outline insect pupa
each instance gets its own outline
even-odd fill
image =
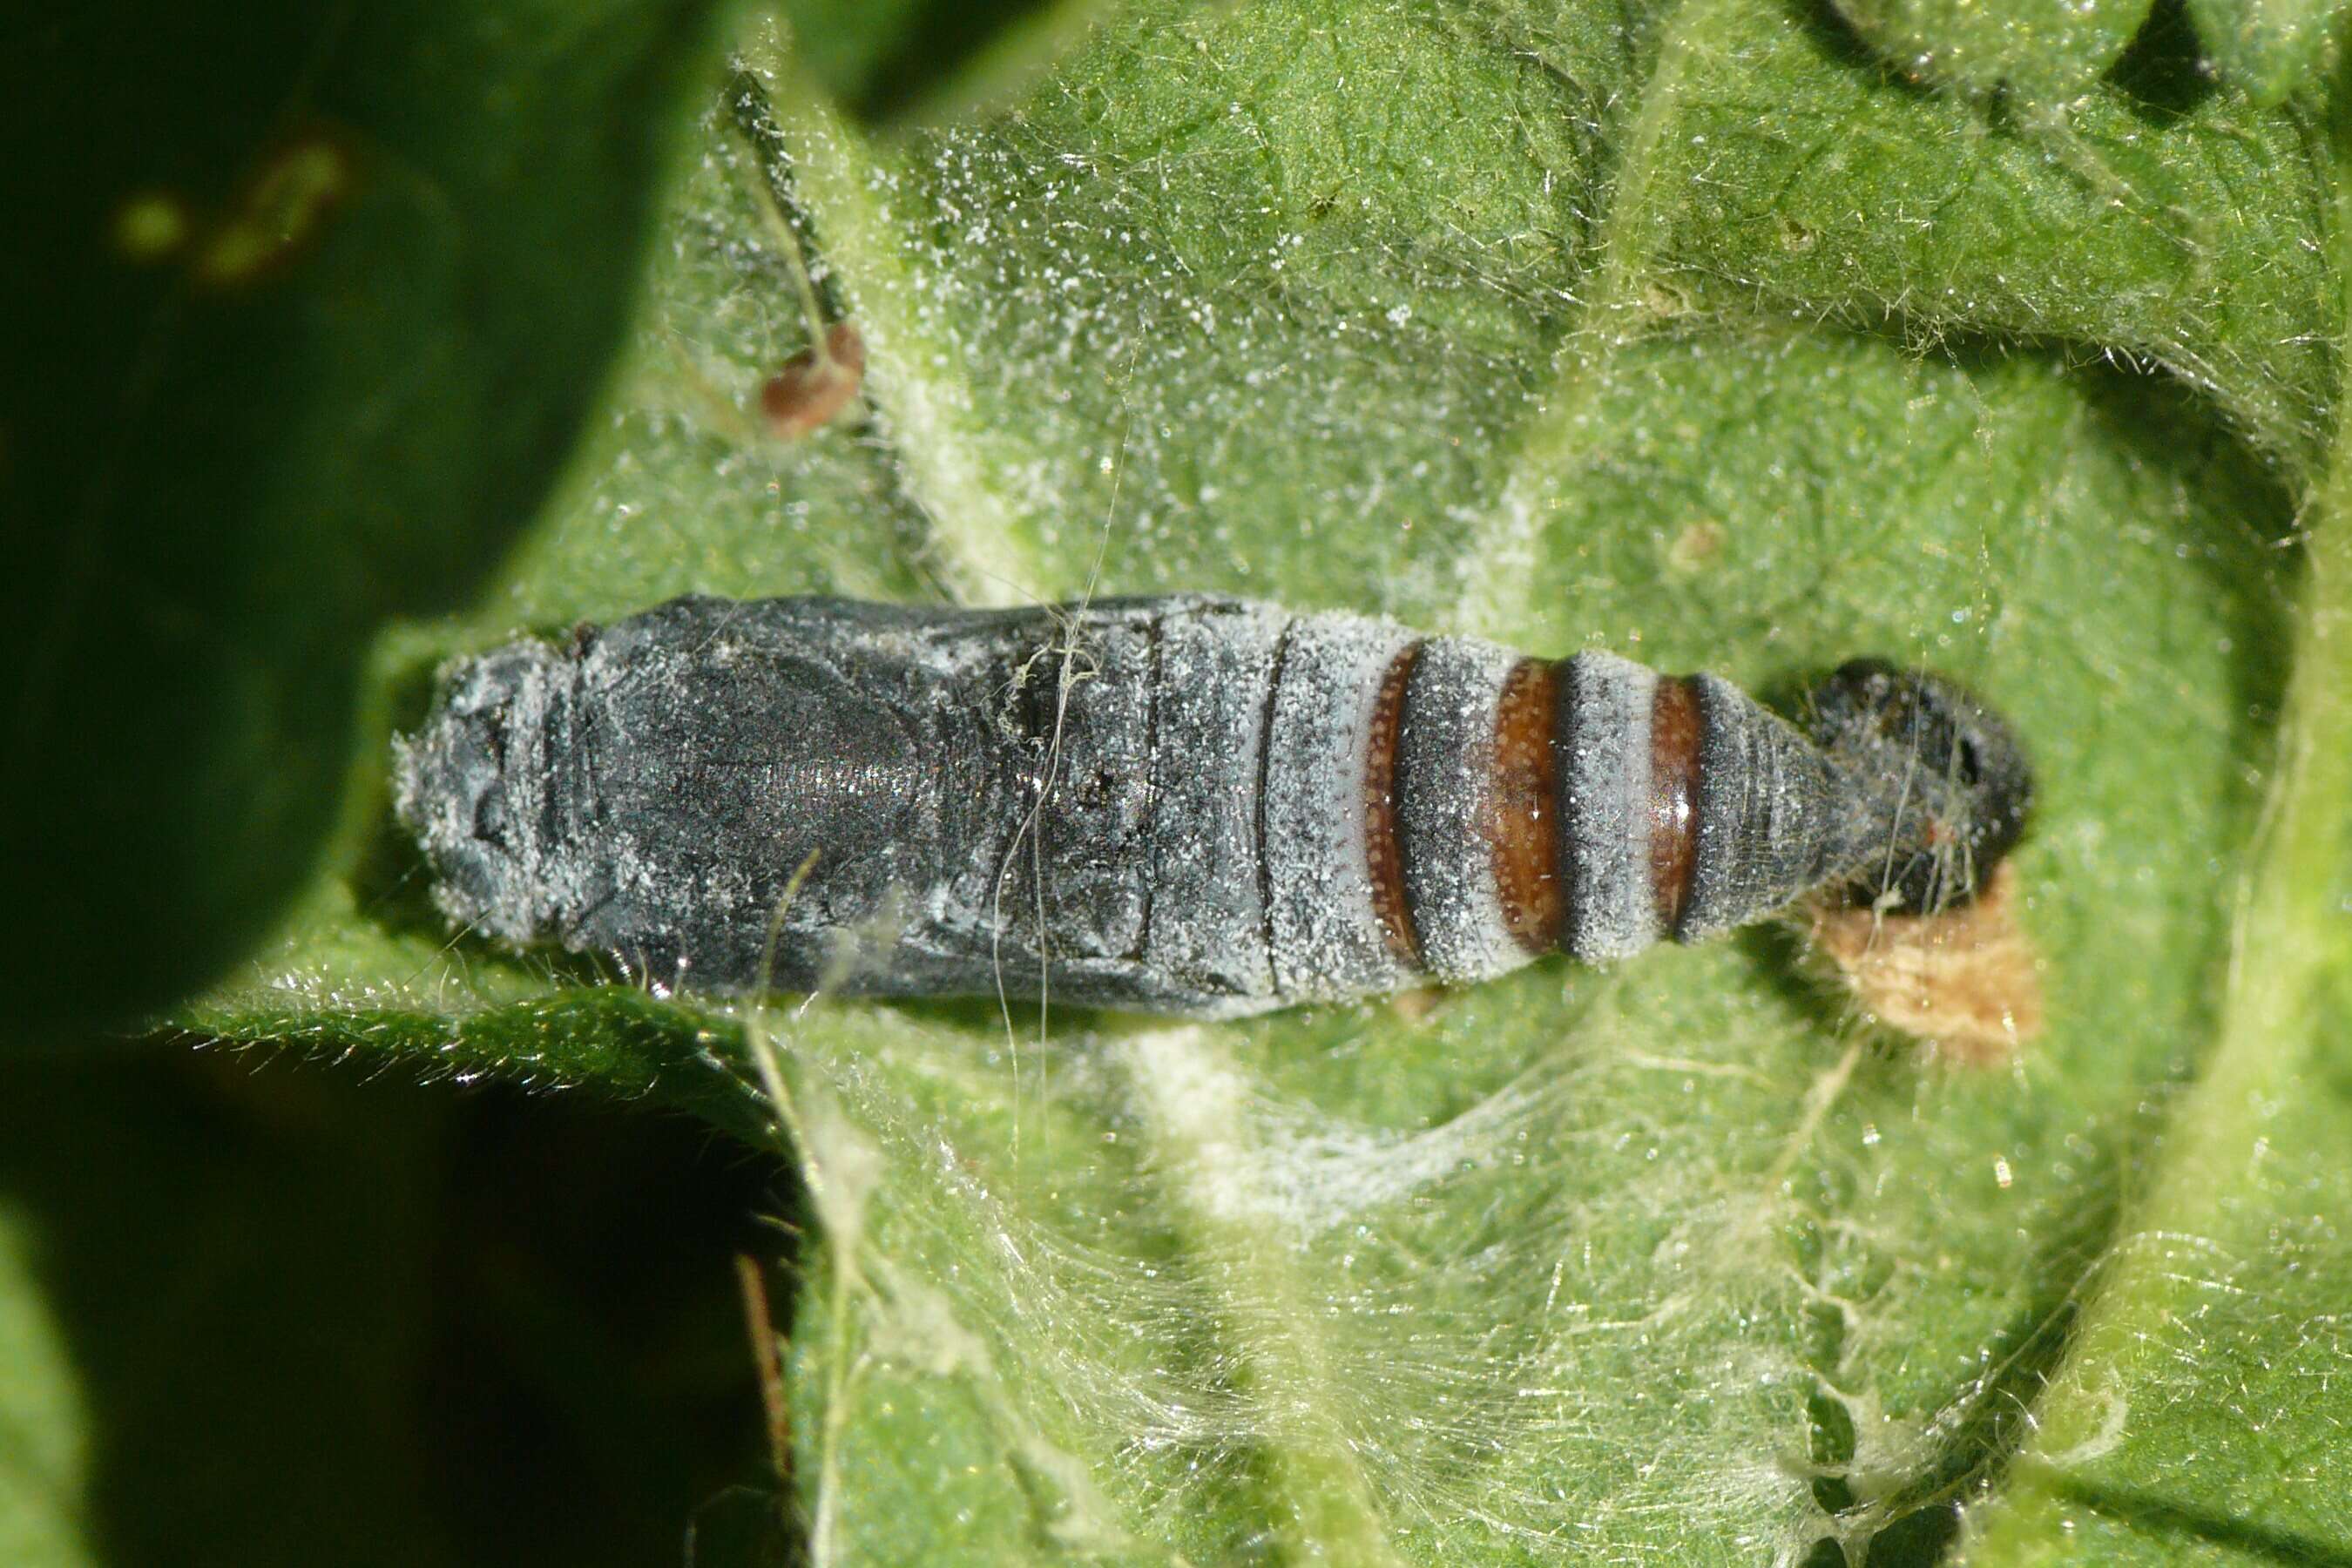
[[[1828,889],[1874,909],[1934,912],[1967,901],[2022,831],[2032,776],[2005,724],[1948,681],[1862,660],[1816,688],[1809,734],[1711,674],[1673,678],[1603,652],[1548,661],[1466,637],[1423,637],[1384,620],[1190,595],[1008,611],[899,607],[826,598],[679,599],[556,646],[529,639],[451,665],[424,728],[396,743],[396,812],[421,843],[446,914],[500,941],[613,953],[651,981],[720,994],[826,987],[858,994],[995,994],[1003,975],[1042,975],[1058,1001],[1208,1018],[1493,976],[1559,950],[1596,963],[1727,931]]]

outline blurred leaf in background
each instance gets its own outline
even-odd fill
[[[40,940],[6,943],[6,988],[28,1030],[84,1021],[120,1026],[208,978],[250,942],[312,866],[350,769],[352,703],[364,652],[383,617],[455,605],[530,521],[599,392],[637,290],[642,246],[689,87],[704,82],[714,32],[711,4],[522,4],[480,6],[90,7],[11,24],[7,209],[20,216],[0,277],[20,321],[0,407],[0,506],[24,522],[7,592],[13,672],[5,720],[6,864]]]

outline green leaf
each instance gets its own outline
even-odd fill
[[[1913,79],[1947,84],[1982,94],[2007,87],[2031,104],[2051,104],[2079,96],[2116,64],[2148,17],[2152,0],[2137,0],[2119,5],[2072,5],[2058,0],[1997,0],[1990,5],[1957,0],[1842,0],[1835,9],[1858,34]]]
[[[2087,1512],[2149,1562],[2278,1542],[2344,1553],[2352,1534],[2318,1500],[2278,1529],[2231,1479],[2292,1454],[2306,1500],[2343,1494],[2340,1290],[2352,1254],[2336,1225],[2344,1076],[2324,1039],[2348,942],[2329,899],[2349,792],[2311,757],[2346,758],[2335,588],[2291,591],[2295,519],[2336,529],[2337,152],[2306,109],[2259,110],[2160,49],[2051,123],[1910,89],[1807,16],[1706,0],[1678,9],[1283,4],[1227,10],[1143,5],[1066,61],[1015,112],[878,149],[763,39],[677,189],[628,385],[486,603],[384,640],[369,687],[379,730],[418,711],[439,658],[692,590],[995,600],[1199,588],[1362,609],[1560,654],[1597,645],[1781,694],[1854,652],[1928,662],[1975,683],[2028,737],[2044,791],[2018,871],[2051,1005],[2047,1035],[1996,1071],[1877,1045],[1788,932],[1652,954],[1603,973],[1552,963],[1475,991],[1212,1027],[948,1003],[714,1011],[447,934],[385,809],[381,767],[362,770],[349,842],[251,972],[188,1014],[208,1034],[656,1097],[795,1154],[821,1241],[795,1321],[791,1375],[803,1506],[816,1562],[1797,1560],[1828,1542],[1921,1562],[1958,1539],[1987,1558],[2062,1554]],[[867,350],[861,408],[799,443],[764,440],[737,409],[813,335],[803,299],[855,324]],[[2289,1379],[2259,1431],[2142,1331],[2214,1302],[2177,1341]],[[2232,966],[2232,914],[2244,889],[2284,968]],[[2305,747],[2273,759],[2283,705]]]
[[[2338,64],[2347,10],[2334,0],[2186,0],[2186,10],[2225,77],[2263,106],[2275,105],[2329,79]]]
[[[0,289],[23,314],[0,404],[0,509],[26,527],[13,552],[5,612],[13,647],[1,814],[12,891],[43,934],[5,944],[5,985],[27,1025],[123,1021],[184,994],[248,949],[313,869],[350,758],[349,704],[366,648],[384,616],[432,612],[463,598],[539,507],[604,377],[639,280],[638,251],[688,86],[700,92],[710,44],[711,0],[503,0],[404,7],[246,6],[232,27],[201,8],[102,4],[17,32],[4,132],[13,159],[5,206],[21,226],[0,261]]]
[[[2176,27],[2114,88],[2087,96],[2061,124],[2003,132],[1968,102],[1895,90],[1865,69],[1804,69],[1824,41],[1760,14],[1708,37],[1695,60],[1687,133],[1662,145],[1661,188],[1675,192],[1673,253],[1714,292],[1902,334],[1926,346],[1952,336],[2057,342],[2126,361],[2160,363],[2210,398],[2263,450],[2307,474],[2333,433],[2323,412],[2337,375],[2331,322],[2338,306],[2321,243],[2333,198],[2315,123],[2300,111],[2253,113],[2243,99],[2198,83],[2190,65],[2197,41]]]
[[[0,1206],[0,1555],[26,1568],[79,1568],[96,1560],[88,1551],[77,1493],[86,1460],[86,1421],[53,1310],[38,1288],[30,1225],[14,1203]]]
[[[944,118],[1005,100],[1058,54],[1082,37],[1089,22],[1107,8],[1102,0],[792,0],[781,8],[799,42],[798,65],[804,77],[858,120],[878,124]]]
[[[2346,1405],[2335,1394],[2348,1344],[2343,1307],[2352,1273],[2342,1216],[2352,1212],[2352,1062],[2345,1030],[2352,1013],[2352,947],[2343,933],[2352,902],[2352,466],[2337,464],[2317,494],[2294,668],[2283,723],[2279,777],[2238,925],[2217,1044],[2200,1081],[2179,1101],[2147,1199],[2114,1247],[2069,1363],[2049,1390],[2009,1491],[1982,1519],[1969,1560],[1982,1563],[2063,1562],[2087,1553],[2104,1561],[2317,1561],[2342,1556],[2352,1539],[2352,1499],[2340,1470]],[[2337,453],[2352,450],[2352,421],[2337,431]],[[2338,226],[2336,263],[2348,259]],[[2352,129],[2338,121],[2339,150]]]
[[[2200,50],[2192,58],[2167,62],[2191,66],[2199,79],[2225,80],[2263,108],[2274,107],[2298,93],[2315,96],[2339,62],[2345,8],[2335,0],[2184,0],[2177,6],[2136,0],[2120,6],[2074,5],[2053,0],[1841,0],[1829,13],[1907,80],[1979,96],[2001,93],[2028,116],[2059,122],[2099,78],[2115,72],[2127,80],[2140,73],[2131,58]],[[2183,37],[2185,23],[2195,26],[2195,40]]]

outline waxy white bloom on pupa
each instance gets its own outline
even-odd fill
[[[1057,1000],[1210,1017],[1503,973],[1550,951],[1615,960],[1661,940],[1696,941],[1770,915],[1819,889],[1848,887],[1860,905],[1931,912],[1969,899],[2022,830],[2031,773],[2002,723],[1937,678],[1857,661],[1816,689],[1805,732],[1711,675],[1674,678],[1601,652],[1549,662],[1468,637],[1424,637],[1383,620],[1192,595],[1011,612],[899,607],[830,599],[678,600],[555,647],[530,639],[451,666],[433,717],[399,746],[397,810],[421,841],[450,916],[503,940],[613,953],[656,982],[722,993],[827,986],[866,994],[987,994],[1042,972]]]

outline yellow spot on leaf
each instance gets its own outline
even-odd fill
[[[178,197],[167,192],[152,191],[133,195],[117,208],[111,225],[111,238],[118,252],[127,260],[148,266],[169,258],[185,244],[191,225],[187,211]]]
[[[249,187],[242,203],[207,237],[192,268],[198,283],[221,288],[248,281],[287,258],[315,237],[327,212],[350,188],[352,170],[347,153],[331,142],[315,138],[289,146],[270,161]]]

